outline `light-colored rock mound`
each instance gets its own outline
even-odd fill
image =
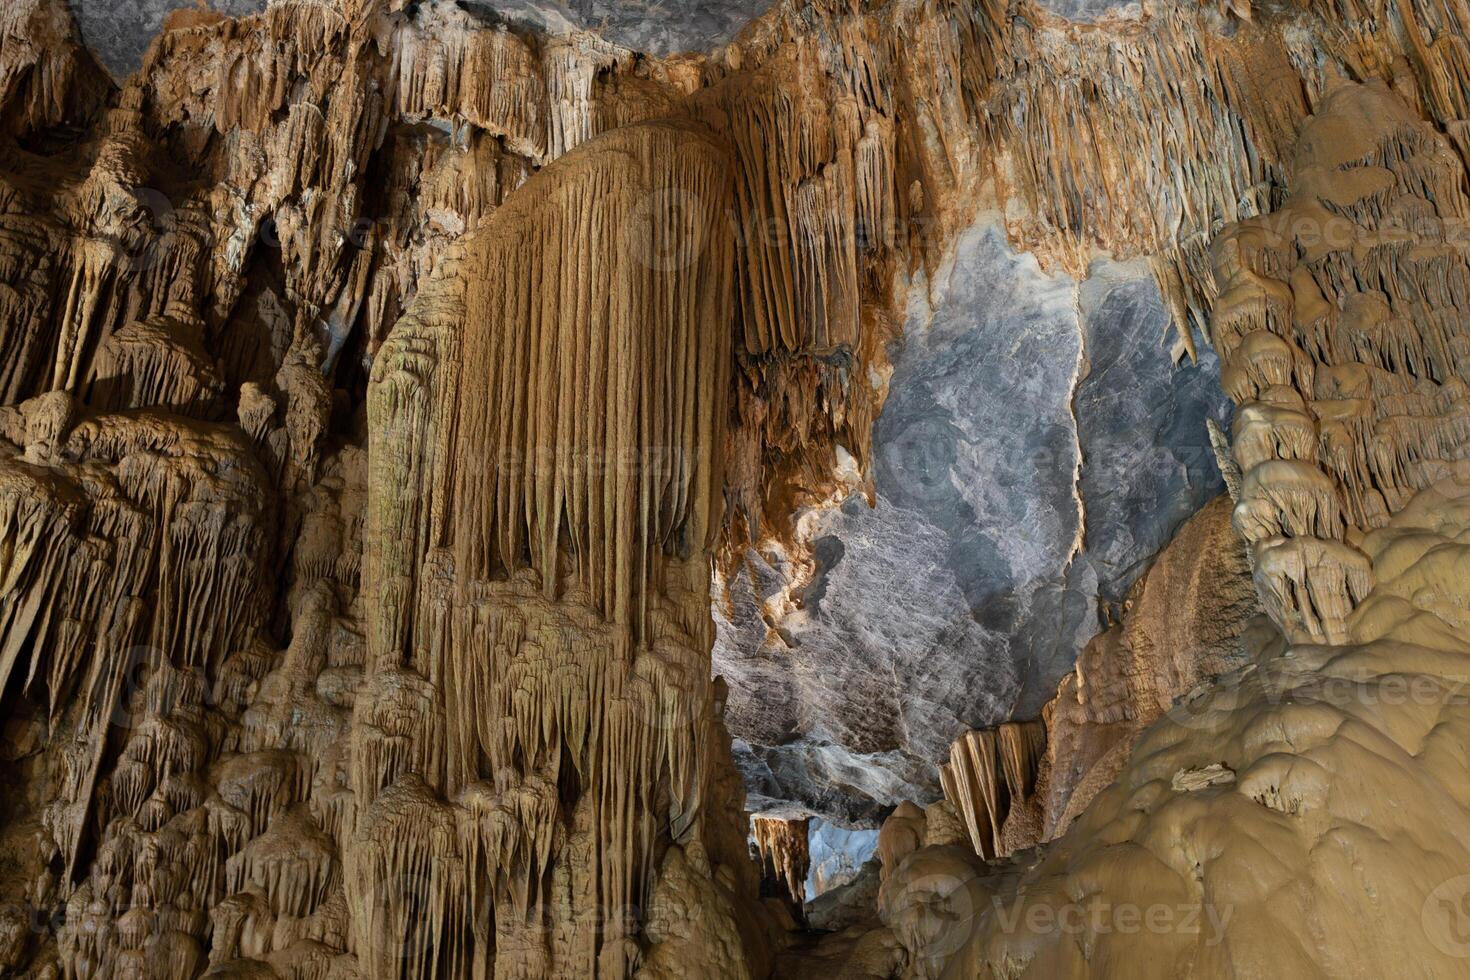
[[[1350,642],[1339,646],[1301,645],[1253,664],[1180,705],[1141,738],[1115,784],[1104,790],[1014,891],[991,894],[969,923],[967,947],[948,962],[953,976],[1093,976],[1125,971],[1132,976],[1456,976],[1465,970],[1459,913],[1467,856],[1466,766],[1461,750],[1470,711],[1462,697],[1467,664],[1463,610],[1450,614],[1434,597],[1463,589],[1469,486],[1452,482],[1422,492],[1408,509],[1363,541],[1380,581],[1349,621]]]

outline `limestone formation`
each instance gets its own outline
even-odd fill
[[[1232,671],[1279,637],[1257,602],[1243,546],[1230,527],[1230,501],[1220,497],[1190,520],[1131,591],[1120,621],[1088,644],[1038,721],[1006,723],[994,729],[968,732],[954,743],[943,771],[945,795],[964,820],[974,853],[988,859],[1003,858],[1059,836],[1100,790],[1116,777],[1139,733],[1200,686]]]
[[[1465,966],[1455,915],[1470,862],[1463,681],[1470,502],[1469,306],[1470,12],[1445,0],[1265,7],[1156,1],[1067,20],[1049,3],[781,1],[731,36],[727,6],[700,8],[722,43],[684,54],[624,10],[599,34],[595,10],[451,0],[292,0],[171,10],[134,73],[94,55],[100,0],[11,0],[0,16],[0,768],[0,974],[44,978],[498,978],[1191,976],[1451,976]],[[876,474],[880,446],[955,444],[893,391],[929,377],[928,397],[1014,399],[1027,381],[1047,389],[1048,423],[1027,431],[1026,403],[992,417],[1011,468],[941,468],[985,480],[982,494],[897,501]],[[943,598],[957,631],[901,575],[833,577],[832,515],[892,503],[943,533],[884,528],[889,551],[1028,558],[1061,550],[1046,582]],[[923,357],[893,366],[913,312],[983,243],[1027,273],[1017,290],[1053,316],[1021,336],[934,313],[926,329],[994,369],[963,384]],[[803,669],[802,616],[824,600],[868,637],[888,635],[824,591],[846,582],[893,582],[865,602],[927,629],[886,675],[869,642],[811,703],[752,710],[752,695]],[[877,864],[851,882],[841,914],[804,915],[811,811],[872,819],[904,796],[876,834]],[[1119,409],[1164,337],[1136,343],[1136,286],[1146,268],[1173,358],[1212,366],[1237,410],[1228,435],[1193,374],[1148,419]],[[1209,416],[1224,483],[1162,445],[1168,472],[1129,484],[1125,437],[1201,425]],[[1088,904],[1192,917],[1198,928],[1033,927]],[[772,810],[751,825],[730,726],[745,761],[811,762],[793,787],[751,780]],[[715,621],[747,609],[762,639],[723,661],[772,684],[714,677]],[[1034,663],[1014,664],[992,637],[1055,613],[1055,635]],[[889,397],[917,433],[889,444],[874,434]],[[1032,542],[1042,502],[1068,513]],[[1224,484],[1232,496],[1183,519]],[[1061,387],[1039,364],[1061,352]]]
[[[1254,550],[1256,590],[1288,641],[1260,643],[1245,664],[1183,696],[1130,745],[1113,781],[1021,875],[986,883],[951,928],[900,932],[913,976],[1080,976],[1126,970],[1129,975],[1448,976],[1464,972],[1458,904],[1463,888],[1466,772],[1457,744],[1468,716],[1463,697],[1466,504],[1470,492],[1454,407],[1465,380],[1454,361],[1460,318],[1433,313],[1456,308],[1467,254],[1448,236],[1464,206],[1462,162],[1451,146],[1381,83],[1339,83],[1302,131],[1289,203],[1275,214],[1230,228],[1216,245],[1216,267],[1225,283],[1212,331],[1241,404],[1233,450],[1245,473],[1233,522]],[[938,848],[921,849],[951,880],[970,881],[965,864]]]
[[[806,899],[806,880],[810,868],[809,829],[807,820],[783,820],[755,817],[752,821],[752,834],[762,862],[763,877],[781,897],[789,899],[798,911],[804,904]]]

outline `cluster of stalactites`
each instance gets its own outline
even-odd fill
[[[806,880],[810,866],[809,821],[804,818],[791,820],[756,816],[751,819],[751,836],[762,859],[764,877],[778,885],[784,892],[783,896],[799,909],[804,905]]]
[[[729,157],[697,124],[677,121],[624,127],[548,165],[489,219],[482,235],[451,253],[454,270],[428,283],[381,349],[369,397],[372,440],[366,584],[377,600],[368,614],[369,673],[355,700],[352,765],[358,854],[347,869],[348,890],[371,909],[358,935],[395,935],[416,975],[399,958],[364,956],[364,969],[375,978],[479,971],[488,958],[621,975],[633,924],[620,922],[589,932],[589,915],[639,907],[653,878],[659,842],[689,842],[703,801],[713,698],[709,675],[708,557],[719,523],[718,503],[730,345],[731,242],[717,228],[729,194]],[[470,887],[470,902],[446,909],[446,868]],[[406,871],[414,876],[406,894],[378,901]],[[568,847],[588,850],[584,868],[565,855]],[[416,839],[420,822],[444,831]]]
[[[914,256],[937,257],[979,168],[965,89],[972,79],[953,69],[978,48],[969,13],[939,4],[912,17],[923,40],[899,47],[853,20],[829,22],[831,49],[811,44],[755,55],[726,51],[727,69],[761,56],[769,62],[723,77],[688,101],[727,138],[735,156],[734,195],[725,230],[737,243],[734,297],[737,370],[726,470],[726,567],[732,567],[748,542],[770,535],[787,540],[793,507],[862,488],[869,465],[872,427],[886,394],[886,345],[897,331],[896,276]],[[899,120],[908,109],[930,138],[906,138]],[[768,40],[758,30],[744,41],[755,51]]]
[[[1005,723],[997,728],[966,732],[951,745],[950,762],[941,766],[941,779],[946,798],[961,818],[976,854],[988,860],[1006,856],[1010,851],[1004,833],[1007,818],[1013,809],[1021,807],[1034,793],[1037,775],[1046,746],[1046,729],[1042,721]]]
[[[213,669],[255,629],[263,612],[257,593],[270,514],[262,509],[260,474],[227,429],[182,429],[166,417],[144,413],[100,416],[77,422],[75,402],[59,391],[5,412],[6,436],[24,449],[7,451],[0,461],[0,513],[11,548],[7,549],[4,593],[0,603],[0,685],[24,668],[27,688],[48,700],[53,722],[79,700],[81,741],[92,743],[68,779],[57,810],[68,812],[53,833],[70,869],[101,764],[103,737],[130,681],[129,673],[151,657],[181,668]]]
[[[1470,301],[1470,255],[1459,233],[1470,210],[1462,185],[1462,164],[1452,149],[1381,83],[1342,85],[1326,95],[1326,112],[1305,125],[1294,165],[1293,198],[1280,212],[1240,224],[1221,237],[1214,250],[1221,291],[1212,326],[1226,390],[1238,404],[1232,447],[1242,475],[1234,523],[1253,548],[1258,586],[1277,622],[1294,641],[1344,642],[1347,616],[1372,586],[1368,562],[1353,543],[1358,533],[1382,526],[1419,490],[1464,469],[1470,453],[1470,335],[1461,312]]]
[[[108,84],[83,47],[79,31],[65,7],[46,0],[13,0],[0,9],[0,135],[22,137],[50,126],[83,118],[98,106]]]
[[[236,697],[214,683],[261,625],[264,553],[272,522],[261,471],[238,432],[151,411],[87,417],[66,393],[57,392],[0,412],[7,447],[0,465],[0,510],[10,542],[0,603],[0,684],[22,673],[32,696],[48,702],[58,771],[57,791],[42,813],[47,849],[60,872],[46,884],[51,899],[67,901],[67,919],[58,936],[62,970],[70,975],[189,977],[203,970],[212,940],[212,914],[232,891],[257,889],[292,918],[305,919],[334,887],[331,850],[317,837],[314,864],[302,871],[270,854],[273,840],[301,841],[294,828],[249,849],[288,803],[305,798],[301,770],[291,766],[276,790],[261,797],[260,768],[216,764]]]
[[[1195,354],[1193,330],[1204,332],[1213,295],[1207,249],[1217,227],[1271,210],[1289,159],[1291,141],[1308,108],[1306,90],[1288,44],[1278,34],[1231,15],[1227,32],[1217,12],[1202,5],[1155,5],[1135,29],[1120,36],[1079,25],[1060,24],[1045,15],[1010,20],[990,111],[983,116],[984,141],[998,150],[996,171],[1002,194],[1015,199],[1008,222],[1011,237],[1081,279],[1098,251],[1148,256],[1173,319],[1176,357]]]
[[[335,847],[304,805],[312,779],[307,759],[285,750],[219,755],[221,732],[232,705],[215,699],[198,669],[177,670],[160,657],[149,662],[130,664],[130,680],[147,679],[118,700],[109,721],[130,733],[103,795],[111,812],[87,878],[69,896],[67,921],[59,936],[63,968],[69,976],[117,975],[185,978],[236,956],[263,957],[288,949],[297,961],[313,950],[343,949],[345,916]],[[62,817],[64,800],[50,811]]]
[[[0,201],[0,275],[9,288],[0,291],[0,309],[6,314],[0,336],[5,365],[0,372],[0,398],[9,404],[50,390],[95,388],[93,403],[100,409],[164,404],[196,415],[220,393],[214,365],[199,350],[198,310],[207,287],[204,272],[209,256],[205,218],[197,208],[174,209],[162,195],[129,184],[145,180],[136,140],[110,136],[102,143],[107,162],[95,165],[84,181],[79,174],[65,174],[61,221],[41,201],[45,188],[26,186]],[[119,377],[126,370],[137,372],[131,388]]]
[[[346,669],[355,657],[334,640],[332,588],[319,578],[303,585],[291,645],[280,659],[256,636],[259,612],[250,598],[209,600],[210,589],[184,575],[177,583],[199,599],[194,615],[211,608],[223,625],[242,612],[248,617],[224,643],[230,654],[221,662],[195,646],[217,635],[203,627],[186,628],[184,647],[140,646],[96,652],[111,672],[98,724],[77,726],[60,747],[66,787],[46,811],[46,825],[65,857],[87,826],[101,826],[90,865],[69,873],[59,894],[68,900],[66,922],[58,937],[62,969],[67,976],[194,977],[205,968],[273,970],[280,976],[321,976],[351,961],[348,912],[337,841],[351,836],[356,811],[344,789],[340,748],[348,721],[331,684],[332,671]],[[200,432],[185,425],[154,422],[152,443],[200,453]],[[78,428],[72,445],[89,444],[100,458],[120,443],[141,438]],[[156,512],[166,540],[187,514],[157,501],[141,503]],[[98,767],[110,731],[123,741],[110,772]],[[170,618],[178,600],[167,591],[156,595],[157,616]],[[161,581],[172,580],[170,547],[159,556]]]
[[[728,332],[732,244],[719,227],[729,194],[730,161],[719,145],[691,124],[664,123],[622,128],[545,169],[493,217],[472,258],[452,418],[456,428],[449,493],[456,574],[461,582],[502,579],[524,567],[534,571],[547,598],[557,598],[574,581],[609,622],[648,635],[649,594],[661,589],[661,564],[708,550],[719,520],[718,499],[730,344]]]

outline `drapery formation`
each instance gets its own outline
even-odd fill
[[[377,363],[368,409],[382,424],[370,445],[368,561],[370,676],[358,705],[354,784],[361,813],[347,869],[360,949],[385,933],[416,957],[373,959],[373,977],[478,974],[493,960],[496,975],[623,976],[633,966],[632,933],[666,848],[705,848],[702,814],[715,779],[710,762],[716,741],[707,568],[718,528],[729,365],[733,242],[724,225],[731,184],[730,154],[693,121],[631,125],[590,141],[538,173],[454,256],[450,272],[390,334]],[[424,870],[411,886],[386,895],[407,868]]]

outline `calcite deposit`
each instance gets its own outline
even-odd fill
[[[1463,160],[1384,83],[1340,81],[1301,131],[1285,206],[1222,232],[1212,251],[1221,292],[1212,326],[1228,389],[1239,404],[1232,446],[1240,473],[1232,524],[1250,549],[1256,594],[1280,633],[1246,624],[1236,664],[1207,649],[1189,653],[1190,668],[1156,654],[1130,668],[1152,577],[1170,572],[1168,554],[1151,571],[1119,634],[1079,659],[1077,685],[1064,684],[1048,716],[1047,792],[1037,792],[1040,833],[977,836],[971,853],[926,846],[896,859],[894,875],[928,875],[885,908],[884,925],[908,952],[910,976],[1458,976],[1466,971],[1461,900],[1465,889],[1465,677],[1466,505],[1470,491],[1462,423],[1465,278]],[[995,826],[996,800],[1015,799],[1013,726],[969,735],[956,745],[945,789],[981,829]],[[1175,597],[1176,609],[1215,611],[1185,633],[1230,622],[1222,581],[1206,597]],[[1082,684],[1104,663],[1126,677],[1112,705]],[[1009,867],[974,862],[1049,838],[1052,843]],[[1083,726],[1148,720],[1157,722],[1098,742]],[[1152,696],[1180,690],[1197,670],[1220,674],[1164,707]]]
[[[1463,676],[1470,653],[1470,244],[1470,11],[1450,0],[1286,5],[778,1],[764,13],[717,2],[672,7],[439,0],[277,0],[206,4],[9,0],[0,24],[0,770],[0,975],[76,980],[542,978],[1403,977],[1464,975],[1470,798]],[[868,845],[811,906],[812,832],[835,821]]]

